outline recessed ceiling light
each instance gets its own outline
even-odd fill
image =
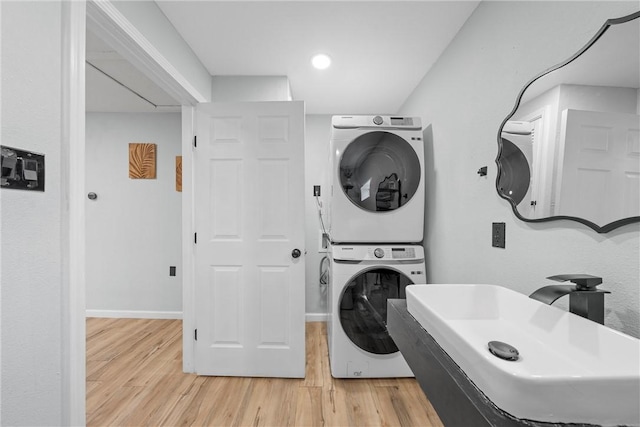
[[[331,62],[331,58],[328,55],[324,54],[318,54],[313,57],[311,61],[313,66],[317,69],[322,70],[326,69],[330,66]]]

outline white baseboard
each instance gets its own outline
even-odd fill
[[[172,311],[147,311],[113,310],[98,310],[86,309],[86,317],[107,318],[132,318],[155,319],[182,319],[182,312]],[[328,319],[328,313],[306,313],[305,318],[305,322],[326,322]]]
[[[306,313],[306,322],[324,322],[328,321],[328,313]]]
[[[154,319],[182,319],[182,311],[145,311],[123,310],[96,310],[86,309],[86,317],[109,318],[131,318]]]

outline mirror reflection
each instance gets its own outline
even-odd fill
[[[522,93],[516,110],[508,119],[500,131],[497,188],[500,195],[511,202],[515,212],[521,219],[537,221],[570,217],[586,224],[600,232],[608,231],[623,224],[640,220],[640,18],[640,12],[618,21],[609,21],[582,54],[536,79]]]

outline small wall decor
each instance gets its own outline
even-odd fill
[[[182,156],[176,156],[175,166],[176,172],[176,191],[178,192],[182,192]]]
[[[45,192],[45,155],[10,147],[4,146],[0,146],[1,160],[1,173],[0,184],[1,188],[14,189]]]
[[[156,144],[148,143],[129,143],[129,178],[136,179],[156,179]]]

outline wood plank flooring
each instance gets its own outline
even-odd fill
[[[203,377],[182,373],[182,324],[180,320],[114,319],[88,318],[87,326],[87,426],[337,426],[442,426],[440,419],[414,379],[335,379],[330,375],[325,324],[320,322],[306,323],[306,377],[302,379],[216,377]]]

